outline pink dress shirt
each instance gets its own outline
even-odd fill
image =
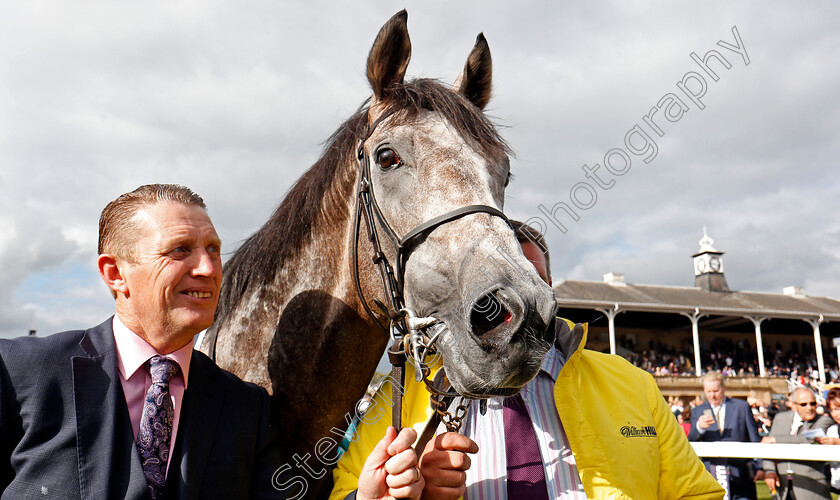
[[[146,393],[151,385],[151,377],[145,365],[148,360],[154,356],[159,355],[151,345],[135,334],[119,320],[115,314],[113,322],[113,327],[117,353],[117,361],[121,384],[125,397],[134,435],[136,439],[139,428]],[[172,434],[170,441],[170,456],[172,456],[179,423],[180,410],[182,405],[184,392],[187,386],[190,362],[193,348],[193,340],[186,345],[166,356],[177,362],[180,368],[179,373],[174,376],[170,382],[170,393],[173,400],[174,414]]]

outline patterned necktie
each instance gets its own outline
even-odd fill
[[[503,416],[504,422],[506,456],[507,460],[507,483],[508,499],[513,500],[523,499],[548,500],[547,488],[544,468],[535,431],[524,402],[521,396],[517,395],[504,400]]]
[[[139,430],[137,436],[137,444],[143,470],[153,500],[163,498],[164,489],[174,413],[174,409],[169,390],[169,382],[179,369],[178,363],[171,359],[161,356],[153,356],[149,362],[149,367],[152,383],[146,394]]]

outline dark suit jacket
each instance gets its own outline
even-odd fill
[[[149,499],[148,487],[143,474],[119,377],[112,324],[110,320],[86,331],[69,331],[42,338],[29,337],[0,341],[0,492],[3,499],[54,498],[101,500],[120,498]],[[219,368],[202,353],[194,351],[191,358],[189,384],[181,408],[179,428],[167,478],[167,498],[188,499],[232,498],[283,498],[272,486],[272,474],[280,466],[275,427],[270,424],[268,396],[264,389],[244,382]]]
[[[688,435],[689,441],[698,441],[711,442],[720,441],[743,442],[759,442],[760,438],[755,420],[749,406],[745,401],[726,397],[723,403],[725,417],[723,434],[720,432],[717,422],[712,424],[704,433],[700,434],[697,429],[697,421],[703,414],[704,410],[711,409],[711,404],[707,401],[692,410],[690,431]],[[739,496],[745,496],[749,498],[756,498],[755,484],[751,478],[747,465],[750,460],[738,459],[730,459],[729,479],[731,491]],[[708,466],[709,460],[704,458],[703,462]]]
[[[786,471],[790,468],[794,473],[794,493],[797,500],[803,500],[826,499],[830,498],[830,490],[828,482],[823,470],[825,463],[817,461],[764,460],[764,467],[767,472],[773,471],[777,473],[783,486],[785,485]],[[775,417],[771,427],[770,436],[774,436],[777,443],[810,443],[802,434],[805,430],[822,428],[825,432],[834,422],[829,415],[819,415],[812,421],[803,423],[794,437],[790,435],[795,410],[778,413]]]

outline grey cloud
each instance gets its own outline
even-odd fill
[[[555,278],[598,279],[607,271],[624,271],[629,281],[685,285],[693,282],[690,258],[705,223],[726,254],[727,275],[733,288],[775,291],[788,284],[805,284],[806,292],[840,296],[836,222],[832,219],[840,190],[834,164],[840,153],[837,89],[840,69],[834,62],[840,37],[834,29],[840,8],[828,1],[807,9],[781,2],[707,2],[696,5],[607,1],[588,3],[433,1],[408,7],[413,53],[409,76],[431,76],[450,83],[461,69],[478,31],[486,34],[494,57],[494,96],[489,106],[517,154],[505,209],[520,220],[542,215],[536,207],[569,200],[569,188],[586,179],[580,165],[601,163],[609,148],[622,147],[625,135],[686,74],[699,70],[688,55],[717,49],[733,63],[707,91],[703,112],[694,107],[655,140],[659,154],[649,165],[634,156],[632,168],[609,190],[597,189],[598,201],[563,233],[548,225]],[[90,310],[74,320],[61,297],[20,288],[31,276],[76,277],[70,270],[91,265],[99,210],[118,194],[150,181],[188,184],[206,198],[227,252],[261,225],[292,184],[317,157],[324,141],[368,96],[363,64],[377,30],[399,7],[361,3],[254,2],[247,10],[232,1],[207,4],[59,6],[9,6],[0,22],[0,28],[13,43],[0,48],[0,199],[19,199],[2,207],[7,227],[44,229],[27,233],[28,240],[0,241],[0,265],[15,272],[0,276],[0,324],[22,325],[29,321],[55,329],[77,327],[111,313],[111,306],[92,273],[76,279],[79,299],[90,293]],[[746,68],[738,56],[716,45],[719,40],[732,41],[731,26],[737,25],[752,62]]]

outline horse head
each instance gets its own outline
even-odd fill
[[[429,329],[439,334],[436,345],[452,387],[462,394],[477,397],[514,394],[535,375],[550,344],[547,333],[554,317],[555,299],[552,291],[523,255],[519,243],[503,214],[504,192],[510,177],[509,149],[483,111],[490,98],[492,65],[489,47],[483,35],[479,35],[462,72],[451,89],[426,78],[405,82],[405,74],[412,51],[403,10],[384,24],[371,49],[367,63],[367,76],[373,92],[367,112],[367,127],[359,153],[369,173],[379,229],[404,248],[399,251],[385,241],[381,248],[391,262],[396,262],[397,277],[407,308],[438,321]],[[365,292],[378,295],[376,270],[369,264],[362,270]],[[442,217],[447,220],[438,224],[428,222]],[[460,211],[464,207],[480,207],[474,210]]]

